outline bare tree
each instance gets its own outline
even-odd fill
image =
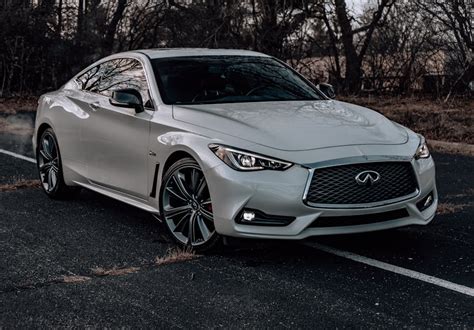
[[[434,37],[435,33],[434,24],[419,13],[419,8],[410,1],[400,1],[395,3],[383,25],[374,32],[373,39],[364,59],[364,89],[370,89],[375,93],[388,92],[395,92],[399,94],[406,94],[416,88],[420,90],[423,86],[423,77],[427,74],[432,74],[443,68],[443,55],[438,46],[433,48],[435,41]]]
[[[458,54],[457,60],[451,55],[451,59],[457,62],[454,69],[456,75],[447,95],[445,101],[447,101],[453,92],[457,89],[467,88],[468,84],[474,80],[474,39],[473,35],[474,21],[474,3],[469,0],[453,0],[449,1],[435,0],[431,1],[421,0],[416,0],[416,3],[419,7],[429,18],[437,21],[440,26],[439,32],[443,34],[447,40],[454,39],[453,47],[447,50],[453,55]]]
[[[394,3],[394,0],[378,0],[375,8],[371,9],[371,19],[363,25],[357,26],[353,23],[358,21],[354,14],[348,11],[345,0],[335,0],[332,2],[326,2],[321,5],[320,12],[328,30],[329,39],[333,45],[332,48],[336,51],[335,55],[339,56],[337,43],[341,42],[345,59],[345,76],[343,88],[348,92],[353,93],[359,92],[361,87],[362,69],[362,61],[372,40],[373,34],[376,28],[384,22]],[[340,37],[336,36],[340,33]]]
[[[196,47],[252,49],[274,55],[310,75],[316,81],[321,78],[335,80],[346,93],[358,93],[369,78],[372,90],[381,93],[389,91],[408,93],[417,85],[436,55],[442,52],[449,69],[455,76],[443,77],[444,90],[456,90],[473,80],[473,38],[472,1],[464,0],[399,0],[366,0],[366,5],[357,13],[351,10],[346,0],[230,0],[194,1],[172,0],[42,0],[38,1],[12,1],[0,7],[0,93],[7,95],[20,92],[39,93],[62,83],[81,68],[98,58],[116,51],[154,47]]]

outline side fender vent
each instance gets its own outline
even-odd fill
[[[155,198],[156,196],[157,184],[157,180],[159,168],[159,164],[158,162],[155,166],[154,176],[153,179],[153,183],[152,188],[150,193],[150,197]]]

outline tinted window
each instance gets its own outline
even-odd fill
[[[80,76],[76,79],[79,84],[81,89],[84,90],[95,92],[98,86],[100,78],[100,67],[96,66]]]
[[[206,56],[204,57],[186,57],[157,59],[151,60],[164,102],[168,104],[189,104],[270,101],[281,100],[309,100],[322,99],[319,93],[292,70],[273,58],[241,56]]]
[[[134,59],[122,58],[124,59],[117,59],[105,62],[87,72],[78,78],[81,88],[88,91],[98,93],[111,98],[113,91],[126,88],[132,88],[138,90],[146,107],[151,107],[152,105],[149,94],[148,87],[145,75],[144,70],[140,62]]]

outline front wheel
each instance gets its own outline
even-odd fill
[[[214,222],[212,203],[207,182],[203,173],[197,162],[193,159],[189,158],[185,158],[178,161],[174,164],[166,171],[160,191],[160,209],[164,225],[171,236],[177,243],[183,247],[189,247],[194,250],[203,252],[214,248],[220,240],[220,236],[216,233]]]

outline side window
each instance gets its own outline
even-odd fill
[[[99,85],[100,79],[100,65],[98,65],[89,70],[77,78],[76,79],[79,85],[80,89],[93,92],[96,92]]]
[[[144,70],[140,62],[134,59],[122,58],[124,59],[117,59],[106,62],[100,65],[100,69],[99,69],[101,78],[96,89],[91,91],[110,97],[111,97],[113,91],[126,88],[132,88],[138,90],[140,93],[145,107],[151,107],[153,106],[151,101]]]

